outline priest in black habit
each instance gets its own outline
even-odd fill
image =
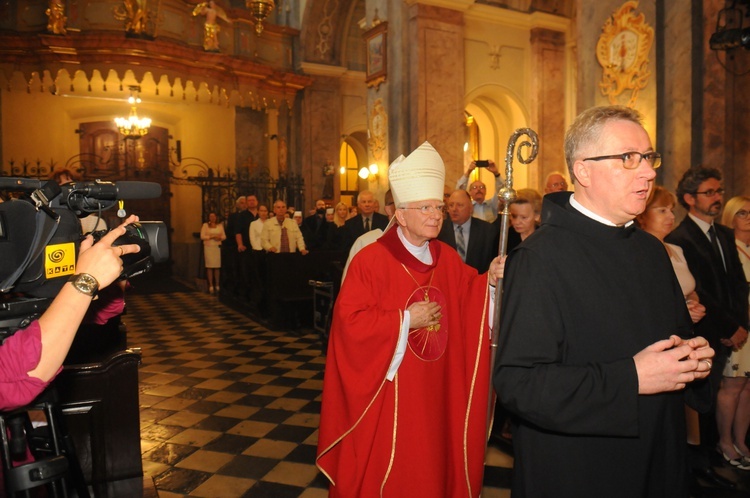
[[[705,339],[693,336],[687,307],[664,246],[659,240],[632,225],[634,217],[643,211],[660,162],[636,110],[613,106],[588,109],[578,116],[565,136],[565,155],[576,191],[548,194],[544,199],[541,227],[510,254],[505,269],[501,325],[494,381],[500,402],[518,418],[513,434],[515,460],[512,489],[513,497],[688,497],[684,408],[686,386],[698,386],[709,373],[714,352]]]

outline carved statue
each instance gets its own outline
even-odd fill
[[[127,32],[138,35],[144,34],[147,26],[147,0],[124,0],[122,6],[116,7],[114,11],[115,19],[122,21],[127,21],[125,27]]]
[[[50,33],[63,35],[67,33],[66,26],[67,17],[64,15],[65,11],[65,6],[63,0],[49,0],[49,6],[45,12],[48,17],[48,23],[47,28]]]
[[[204,33],[203,47],[205,51],[216,52],[220,52],[218,36],[220,28],[217,22],[217,18],[230,22],[226,12],[212,0],[199,3],[193,10],[192,15],[195,16],[201,15],[205,16]]]

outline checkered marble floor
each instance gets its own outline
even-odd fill
[[[223,305],[216,297],[198,292],[177,292],[158,294],[139,294],[137,286],[128,298],[127,326],[129,346],[142,348],[143,358],[139,374],[141,433],[144,473],[154,478],[160,498],[191,496],[218,498],[247,497],[297,497],[314,498],[327,496],[327,482],[314,465],[325,356],[321,355],[318,334],[311,330],[274,331]],[[509,497],[511,457],[491,445],[488,457],[483,498]]]

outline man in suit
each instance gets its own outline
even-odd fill
[[[750,400],[744,400],[747,396],[731,395],[732,382],[737,378],[723,376],[723,369],[731,349],[740,349],[747,342],[748,300],[748,291],[732,230],[713,221],[721,214],[723,203],[723,189],[720,170],[711,168],[699,167],[687,170],[677,186],[677,200],[689,212],[681,223],[665,240],[682,248],[689,268],[696,281],[696,290],[702,303],[706,308],[706,315],[696,326],[696,334],[706,337],[716,352],[716,359],[709,378],[715,389],[716,415],[720,438],[719,445],[729,463],[733,460],[744,463],[742,457],[730,441],[721,441],[731,436],[731,425],[736,411],[750,411],[750,406],[737,406],[743,403],[747,405]],[[706,426],[705,421],[702,425],[702,443],[712,446],[716,442],[711,425]]]
[[[345,222],[345,227],[347,235],[346,253],[357,238],[365,233],[378,228],[384,231],[388,223],[388,217],[375,211],[374,195],[369,191],[366,190],[359,193],[357,201],[358,214]]]
[[[466,190],[459,189],[454,191],[449,197],[448,206],[448,213],[451,220],[443,223],[438,239],[454,248],[465,263],[475,268],[480,273],[487,271],[492,260],[497,255],[498,245],[497,241],[498,235],[497,229],[494,224],[472,217],[473,209],[472,199]]]
[[[330,227],[330,223],[326,219],[326,204],[324,200],[320,199],[316,201],[314,213],[306,218],[302,221],[301,229],[308,249],[313,250],[317,250],[324,249],[328,238],[328,231]]]

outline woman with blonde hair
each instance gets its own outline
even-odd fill
[[[347,205],[342,202],[339,202],[334,209],[333,223],[338,227],[343,227],[348,217],[348,213],[349,213]]]
[[[725,394],[724,398],[728,404],[723,418],[717,409],[717,420],[719,428],[720,444],[731,445],[741,457],[738,461],[743,465],[738,468],[750,470],[750,450],[746,443],[747,434],[750,427],[750,362],[750,346],[745,345],[740,348],[732,350],[723,371],[723,376],[720,390]],[[722,216],[722,224],[734,230],[735,241],[746,279],[750,283],[750,196],[735,196],[726,203]]]

